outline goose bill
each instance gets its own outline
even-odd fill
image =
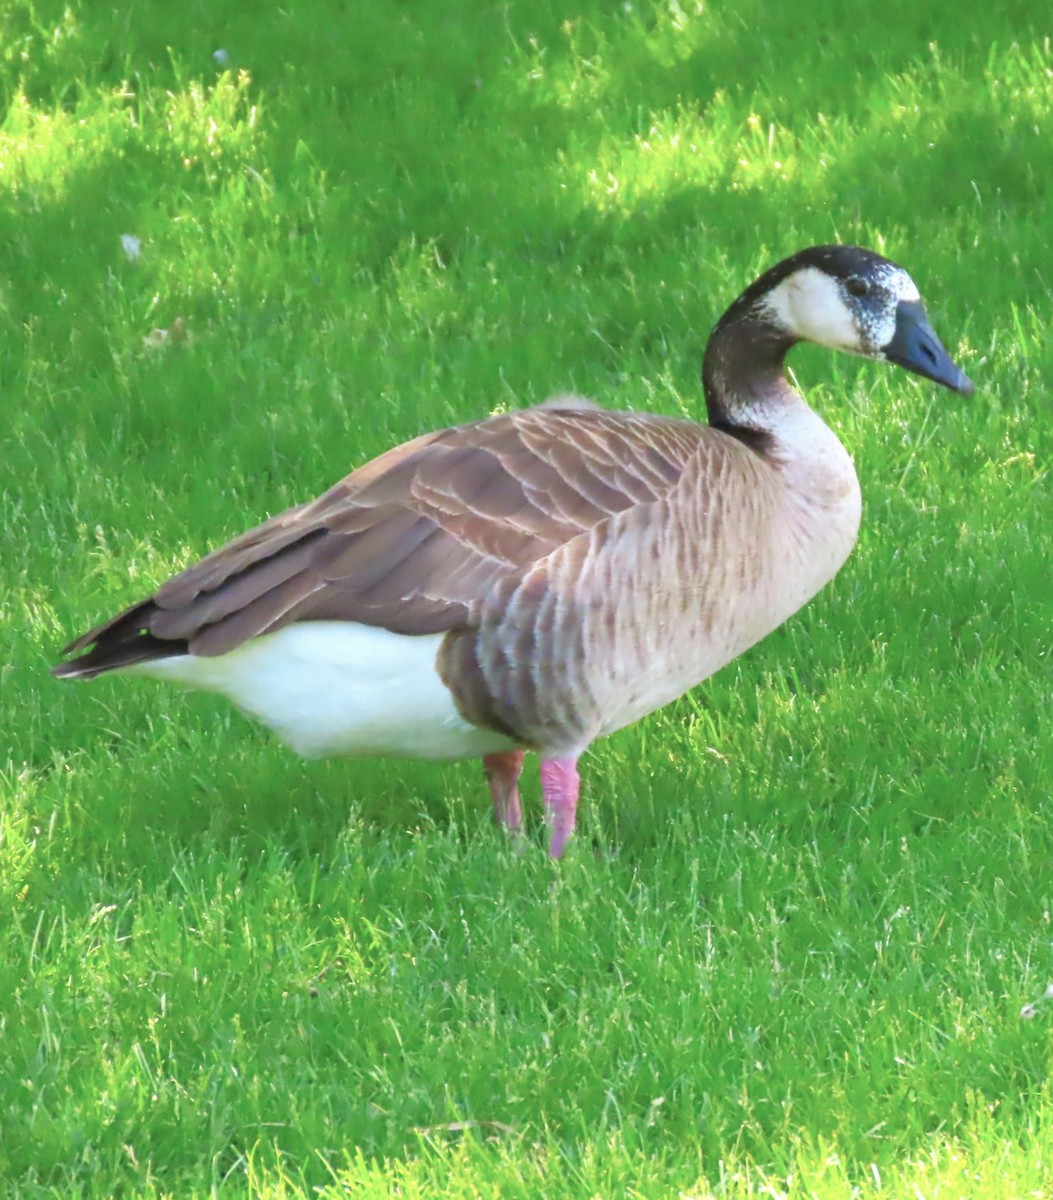
[[[974,385],[952,360],[928,322],[923,306],[918,301],[900,301],[897,307],[895,332],[892,339],[884,349],[884,355],[887,360],[930,379],[964,395],[972,395]]]

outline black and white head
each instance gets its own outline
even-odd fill
[[[874,359],[892,362],[963,394],[972,394],[973,384],[953,362],[928,322],[918,289],[905,269],[872,251],[856,246],[829,245],[809,248],[778,264],[755,282],[741,300],[754,314],[792,342],[804,340]]]

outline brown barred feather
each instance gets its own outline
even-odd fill
[[[618,514],[660,497],[675,484],[688,459],[712,437],[703,427],[646,414],[614,413],[582,407],[547,407],[503,415],[418,438],[365,464],[313,502],[283,512],[223,546],[165,583],[150,597],[76,639],[67,652],[91,650],[89,659],[62,665],[61,673],[98,672],[175,652],[209,656],[226,653],[250,639],[294,621],[348,619],[410,635],[468,629],[501,580],[527,572],[527,591],[544,591],[544,559]]]

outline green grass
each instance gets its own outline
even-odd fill
[[[1032,3],[655,3],[312,0],[295,5],[7,2],[0,10],[0,520],[0,719],[7,754],[0,761],[0,1193],[5,1197],[729,1197],[1053,1197],[1053,1009],[1019,1017],[1053,977],[1050,526],[1053,52]],[[429,428],[574,388],[616,406],[701,416],[697,367],[708,327],[760,268],[797,248],[828,239],[865,242],[904,262],[925,293],[934,326],[979,387],[968,402],[877,365],[801,349],[792,361],[803,388],[856,454],[866,502],[861,545],[834,584],[787,626],[694,694],[588,754],[581,832],[563,865],[545,861],[532,782],[533,849],[517,859],[492,829],[477,764],[300,763],[222,704],[123,679],[59,686],[45,671],[64,641],[251,522],[315,493],[386,446]],[[188,340],[150,351],[143,339],[181,318]],[[139,262],[121,253],[122,233],[142,239]]]

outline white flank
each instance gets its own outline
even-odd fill
[[[473,757],[510,748],[515,744],[500,734],[471,725],[461,717],[435,666],[443,635],[407,636],[351,622],[299,622],[251,641],[225,655],[210,658],[187,655],[157,660],[131,667],[128,672],[174,681],[192,688],[219,693],[272,729],[294,751],[307,758],[371,755],[442,759]]]

